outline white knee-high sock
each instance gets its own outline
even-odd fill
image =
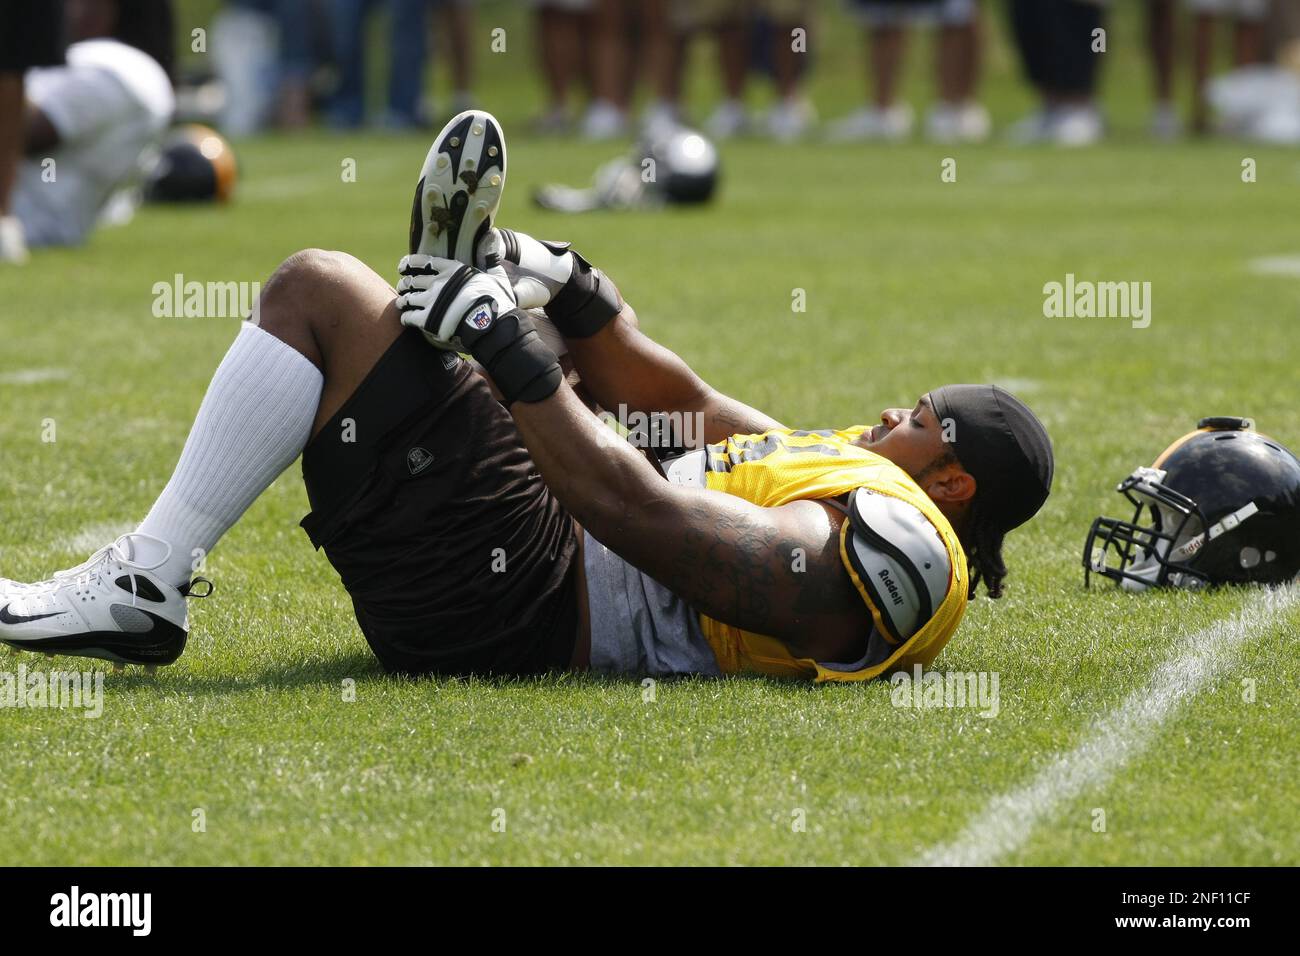
[[[177,587],[191,580],[197,552],[204,556],[277,476],[297,458],[309,438],[323,385],[323,375],[304,355],[269,333],[246,321],[213,377],[171,479],[137,531],[169,543],[172,552],[154,572]],[[148,566],[164,559],[161,553],[136,557]],[[149,547],[147,540],[135,539],[141,548]]]

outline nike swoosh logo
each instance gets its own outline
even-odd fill
[[[9,625],[13,625],[29,623],[48,618],[56,617],[60,612],[30,616],[14,615],[9,612],[9,604],[0,610],[0,624]]]

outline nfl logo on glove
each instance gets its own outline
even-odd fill
[[[491,324],[495,317],[488,303],[483,303],[476,307],[474,314],[466,320],[470,326],[481,331],[486,329]]]

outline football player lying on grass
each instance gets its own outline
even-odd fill
[[[363,633],[385,668],[404,673],[531,673],[568,668],[632,674],[757,672],[822,680],[860,680],[932,660],[954,631],[981,577],[993,597],[1002,592],[1002,536],[1037,512],[1050,490],[1053,453],[1045,430],[1024,404],[992,385],[935,388],[910,409],[886,409],[875,426],[796,431],[709,387],[680,358],[644,335],[610,279],[569,250],[491,226],[505,176],[505,142],[493,117],[475,110],[454,119],[434,143],[417,188],[409,254],[398,289],[343,252],[304,251],[283,262],[264,287],[256,325],[245,324],[213,378],[175,472],[143,523],[80,566],[37,585],[0,583],[0,638],[16,647],[142,663],[170,663],[185,646],[192,568],[300,451],[311,512],[302,524],[339,573]],[[701,446],[659,468],[597,418],[566,381],[557,357],[522,306],[540,307],[560,333],[585,390],[603,407],[701,416]]]

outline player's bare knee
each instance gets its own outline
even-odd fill
[[[337,267],[339,254],[316,248],[307,248],[292,254],[277,267],[265,284],[262,293],[263,305],[276,304],[296,305],[308,297],[318,300],[329,292],[329,279]]]
[[[318,364],[321,358],[312,324],[331,311],[331,300],[336,297],[333,278],[338,265],[338,254],[321,249],[309,248],[295,253],[283,261],[274,271],[263,287],[254,320],[259,327],[289,344]]]

